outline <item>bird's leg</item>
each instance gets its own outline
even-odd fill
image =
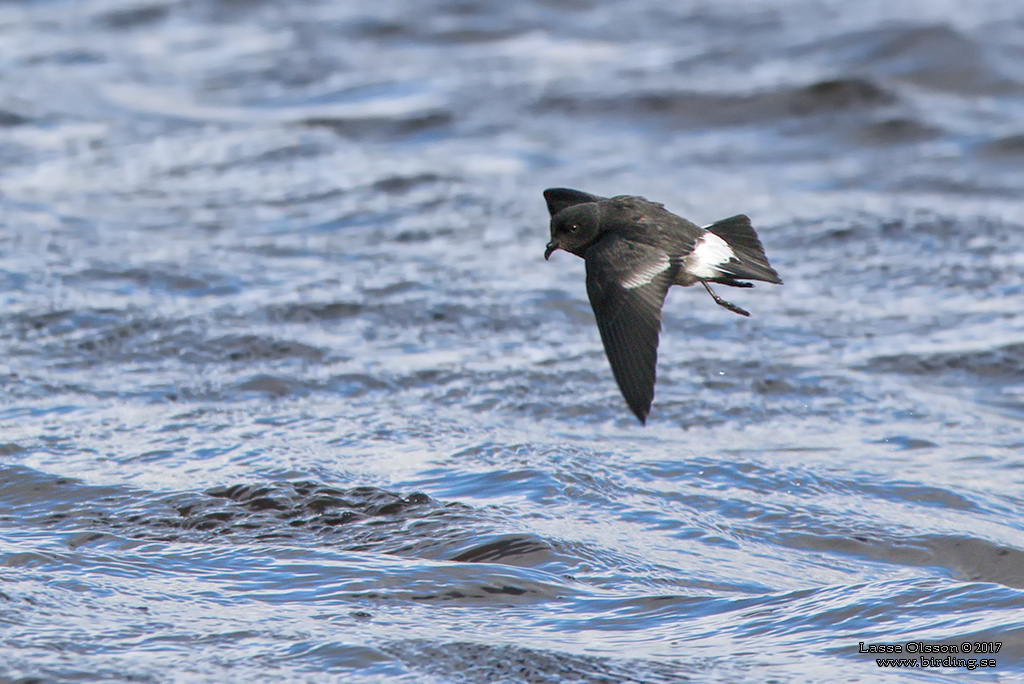
[[[721,298],[714,292],[706,281],[701,280],[702,284],[713,299],[715,303],[737,314],[749,317],[751,314],[742,308]]]

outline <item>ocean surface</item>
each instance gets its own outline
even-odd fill
[[[309,0],[0,0],[0,682],[729,682],[1022,681],[1024,670],[1024,9],[1020,0],[703,0],[345,1]],[[700,224],[748,213],[785,285],[719,292],[754,314],[747,320],[715,305],[702,289],[673,288],[666,303],[655,407],[645,428],[630,414],[611,376],[585,292],[583,261],[561,251],[543,261],[549,223],[541,192],[551,186],[643,195]],[[880,667],[869,646],[899,644],[912,667]],[[924,662],[912,643],[961,649]]]

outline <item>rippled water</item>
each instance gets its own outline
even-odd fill
[[[521,2],[261,2],[254,0],[0,1],[0,560],[0,681],[469,681],[586,682],[943,680],[966,671],[949,667],[883,670],[857,644],[1001,642],[995,666],[970,673],[986,682],[1024,677],[1024,13],[1018,0],[991,1]],[[547,217],[540,191],[550,185],[647,196],[701,224],[743,211],[752,217],[785,286],[727,293],[755,316],[745,320],[714,305],[703,291],[674,289],[666,305],[657,394],[648,427],[639,427],[616,390],[585,295],[582,261],[561,253],[544,263]]]

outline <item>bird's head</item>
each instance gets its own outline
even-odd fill
[[[582,257],[585,250],[598,238],[600,231],[600,214],[598,205],[594,202],[589,202],[568,207],[560,211],[552,217],[550,226],[551,234],[551,241],[546,245],[545,260],[556,250],[561,249]]]

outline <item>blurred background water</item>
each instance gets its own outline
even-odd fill
[[[325,0],[5,0],[0,13],[0,681],[723,682],[945,681],[963,668],[881,670],[857,643],[1001,641],[996,667],[970,673],[980,681],[1018,681],[1024,674],[1024,17],[1020,0],[791,1],[494,0],[337,2]],[[549,185],[644,195],[701,224],[740,212],[751,215],[785,286],[727,293],[755,317],[735,317],[698,291],[675,288],[667,301],[655,409],[646,428],[638,426],[615,387],[585,295],[582,261],[563,253],[543,262],[548,220],[540,192]]]

